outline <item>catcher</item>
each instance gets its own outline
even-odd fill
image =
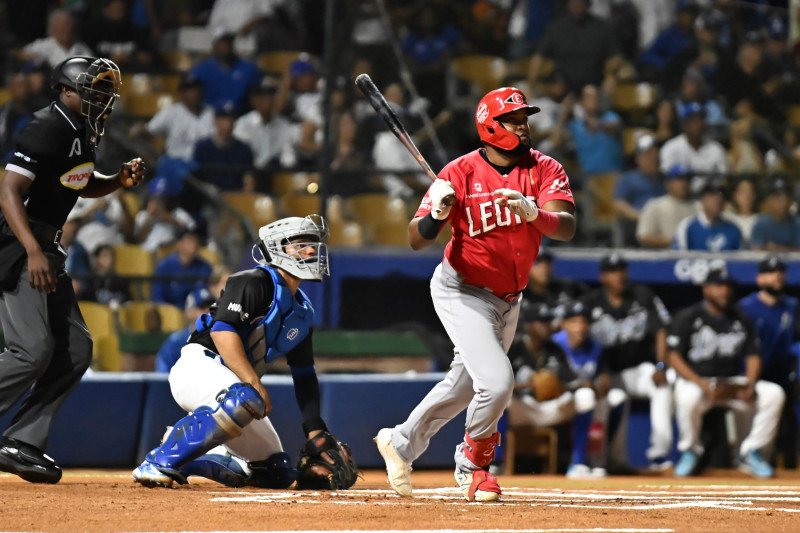
[[[509,421],[511,425],[553,426],[572,420],[572,452],[566,476],[574,478],[605,476],[605,469],[588,467],[586,444],[598,397],[595,391],[602,388],[595,382],[601,347],[590,335],[585,307],[578,301],[568,302],[551,311],[547,304],[523,300],[522,313],[524,333],[516,338],[509,352],[515,374],[515,389],[509,408]],[[560,319],[563,329],[553,334],[552,322]]]
[[[259,265],[230,277],[219,299],[208,314],[201,315],[169,376],[171,391],[177,403],[190,414],[179,420],[165,436],[162,444],[149,452],[142,464],[133,471],[134,481],[149,487],[170,487],[174,482],[185,484],[189,475],[199,475],[233,487],[289,488],[296,480],[298,489],[348,489],[355,483],[358,472],[348,447],[333,436],[320,416],[320,390],[314,366],[312,339],[313,307],[299,286],[303,280],[320,281],[329,273],[326,246],[328,231],[322,217],[312,216],[284,218],[259,229],[259,242],[253,246],[253,258]],[[267,415],[271,409],[270,397],[260,380],[268,364],[283,356],[290,367],[307,441],[302,449],[299,464],[294,467]],[[256,260],[256,248],[262,259]]]

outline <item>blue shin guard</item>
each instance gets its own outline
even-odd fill
[[[152,464],[160,471],[182,484],[186,483],[186,479],[179,469],[184,464],[202,455],[207,451],[240,435],[243,428],[253,420],[264,417],[264,401],[252,386],[241,383],[236,383],[216,397],[219,402],[215,410],[207,406],[202,406],[176,423],[161,445],[147,454],[146,461]]]
[[[250,477],[238,462],[234,458],[229,455],[217,454],[205,454],[183,465],[180,469],[180,473],[185,477],[193,475],[203,477],[220,483],[229,487],[242,487],[248,485]]]

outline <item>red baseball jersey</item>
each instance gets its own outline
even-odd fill
[[[530,158],[524,158],[507,176],[503,176],[482,157],[478,149],[450,162],[439,174],[439,178],[450,181],[456,193],[456,200],[451,209],[448,219],[452,227],[452,237],[445,249],[444,256],[457,272],[463,276],[466,283],[491,289],[494,294],[502,298],[518,293],[526,287],[529,271],[538,253],[542,235],[534,226],[512,213],[508,207],[501,207],[494,203],[493,191],[500,188],[518,190],[541,206],[552,200],[565,200],[575,205],[568,178],[560,162],[531,148]],[[427,192],[414,217],[426,216],[432,209]]]

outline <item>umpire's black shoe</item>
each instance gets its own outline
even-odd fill
[[[0,437],[0,471],[12,473],[31,483],[58,483],[62,476],[62,471],[55,461],[38,448],[18,440],[6,437]]]

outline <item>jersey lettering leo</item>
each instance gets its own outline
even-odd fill
[[[552,200],[563,200],[574,204],[568,178],[561,164],[552,158],[532,149],[529,157],[525,157],[508,175],[503,176],[482,157],[478,149],[450,162],[439,174],[439,178],[450,181],[456,193],[456,199],[448,219],[452,227],[452,237],[445,249],[445,258],[468,284],[489,288],[497,295],[511,294],[521,291],[527,284],[529,270],[537,256],[542,236],[532,223],[526,222],[506,208],[494,203],[493,191],[499,188],[518,190],[541,206]],[[414,217],[426,216],[431,211],[430,194],[426,194]]]

